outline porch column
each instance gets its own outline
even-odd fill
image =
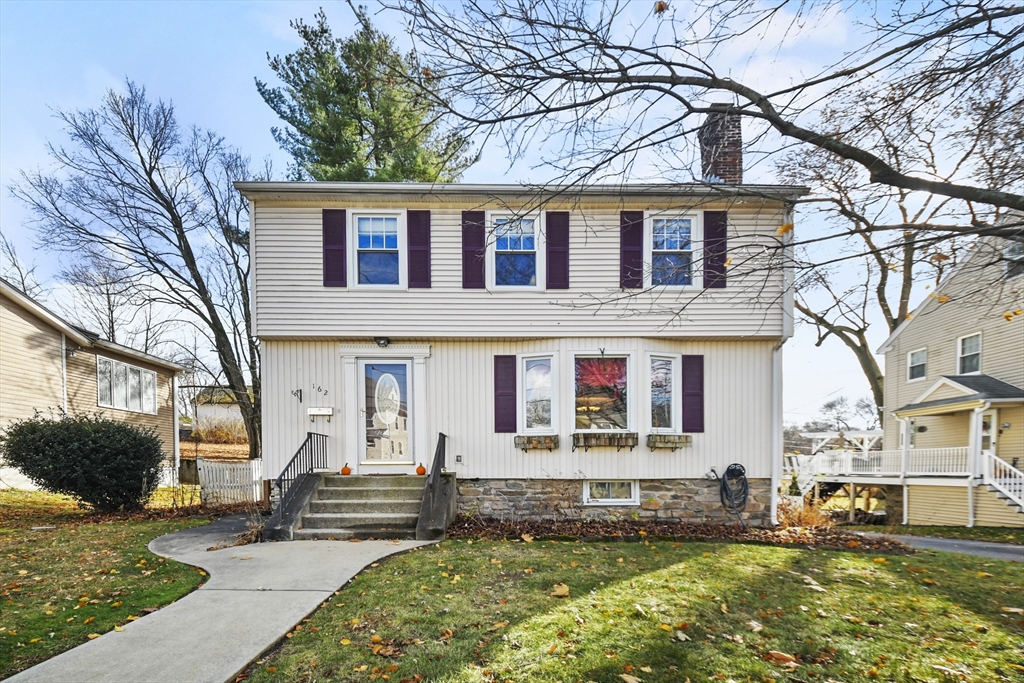
[[[857,493],[857,487],[855,483],[851,481],[850,484],[850,494],[849,501],[850,499],[849,512],[849,522],[851,523],[855,522],[856,505],[855,505]]]

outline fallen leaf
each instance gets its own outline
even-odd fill
[[[1002,607],[1001,610],[1008,613],[1019,614],[1024,614],[1024,608],[1010,607]]]
[[[83,624],[87,624],[92,623],[95,619],[95,617],[89,617],[82,622]]]
[[[115,626],[113,630],[116,632],[122,632],[126,630],[123,627],[119,626]]]
[[[781,236],[790,233],[794,228],[794,223],[786,223],[777,228],[776,234]]]
[[[720,611],[725,614],[729,614],[729,609],[727,603],[723,602],[722,602],[720,606]]]
[[[642,679],[632,675],[628,674],[619,674],[620,678],[627,683],[642,683]]]
[[[92,633],[87,636],[90,640],[100,637],[100,634],[96,633]]]
[[[351,644],[350,640],[346,638],[344,638],[339,641],[341,645],[346,646]]]
[[[746,623],[746,628],[751,631],[756,633],[763,630],[763,625],[756,621],[751,620]]]
[[[658,628],[665,631],[670,632],[672,631],[672,626],[668,624],[664,623],[660,623],[662,624],[659,624]]]
[[[769,663],[781,666],[791,666],[789,667],[799,666],[794,656],[790,654],[778,651],[771,650],[764,656],[764,660],[769,662]]]
[[[552,592],[549,595],[549,597],[564,598],[569,596],[570,592],[569,587],[564,583],[559,583],[554,585]]]
[[[524,533],[521,537],[526,543],[532,543],[534,539],[534,537],[528,533]]]

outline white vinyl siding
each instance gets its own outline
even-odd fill
[[[97,388],[97,406],[151,414],[157,413],[156,380],[156,372],[97,356],[96,366]]]
[[[691,288],[671,288],[658,292],[637,292],[622,298],[620,288],[620,210],[651,209],[617,202],[612,206],[577,209],[565,206],[546,206],[544,211],[571,209],[569,254],[570,289],[542,291],[545,269],[538,267],[538,289],[509,288],[493,290],[462,288],[462,207],[396,201],[389,206],[366,209],[430,209],[431,232],[431,288],[416,289],[381,287],[362,293],[322,286],[322,204],[280,205],[256,202],[254,210],[254,313],[257,335],[262,339],[370,338],[383,335],[405,339],[482,338],[604,337],[613,329],[618,336],[686,338],[780,338],[785,323],[782,268],[768,268],[777,240],[775,232],[785,216],[780,205],[754,202],[709,204],[700,210],[729,210],[729,253],[750,272],[740,278],[738,268],[730,269],[727,288],[702,291]],[[538,259],[545,251],[538,245]]]
[[[424,426],[427,451],[432,455],[439,431],[448,435],[447,463],[460,479],[477,477],[518,479],[535,478],[609,480],[701,478],[713,467],[720,471],[733,462],[742,462],[750,478],[770,478],[772,452],[772,341],[682,341],[660,338],[573,338],[530,340],[437,340],[430,343],[430,355],[426,360],[425,407],[420,416]],[[692,434],[692,445],[673,451],[647,449],[643,432],[638,447],[619,452],[614,448],[571,449],[574,426],[572,356],[596,348],[604,348],[607,356],[632,354],[637,363],[649,353],[667,356],[704,355],[706,432]],[[266,341],[263,345],[264,456],[266,477],[276,477],[311,430],[329,435],[330,469],[356,461],[341,447],[359,409],[345,404],[340,341]],[[558,449],[525,452],[515,447],[514,435],[493,433],[494,355],[552,355],[562,361],[556,365]],[[313,424],[306,413],[309,402],[300,403],[291,391],[314,382],[328,390],[327,398],[318,398],[318,404],[335,408],[331,422],[319,417]],[[394,341],[388,351],[399,357],[401,345]],[[645,397],[634,401],[642,411]]]

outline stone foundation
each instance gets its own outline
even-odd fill
[[[478,514],[485,518],[494,518],[509,521],[554,519],[601,518],[675,520],[691,523],[725,523],[736,519],[722,508],[720,498],[720,484],[718,480],[695,479],[640,480],[640,505],[614,506],[583,506],[583,482],[579,480],[533,479],[522,480],[502,479],[459,479],[458,484],[458,511],[463,514]],[[750,496],[742,516],[751,526],[768,526],[770,522],[771,485],[769,479],[749,479]]]

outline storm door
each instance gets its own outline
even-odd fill
[[[386,360],[382,361],[361,361],[359,365],[362,382],[360,394],[361,454],[361,463],[366,465],[391,464],[408,464],[413,462],[410,405],[411,361]]]

